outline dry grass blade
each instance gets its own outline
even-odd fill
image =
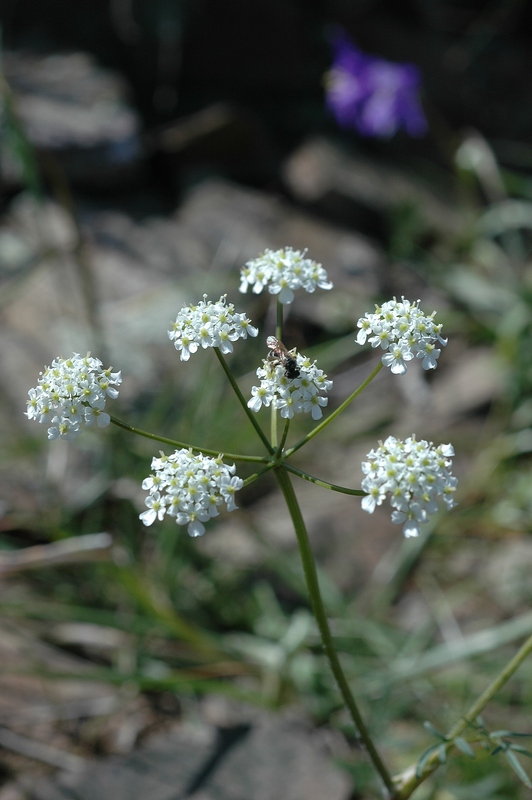
[[[98,533],[69,538],[48,544],[29,547],[15,552],[3,553],[0,557],[0,576],[7,575],[26,570],[71,563],[107,560],[111,559],[112,549],[112,537],[106,533]]]
[[[0,727],[0,746],[12,751],[33,759],[71,772],[82,770],[86,765],[86,761],[82,757],[63,751],[59,749],[13,732],[6,728]]]

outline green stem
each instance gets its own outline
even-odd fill
[[[110,415],[111,422],[117,426],[129,432],[164,444],[168,444],[176,448],[184,448],[207,455],[218,457],[221,451],[202,448],[185,443],[166,437],[161,436],[142,430],[123,422],[114,416]],[[243,455],[230,453],[223,453],[224,457],[232,460],[263,463],[268,463],[268,458],[264,457]]]
[[[287,458],[302,447],[319,433],[346,409],[369,384],[373,380],[383,367],[382,360],[379,363],[364,382],[329,416],[326,418],[308,434],[285,453]]]
[[[275,466],[275,462],[273,461],[268,464],[257,471],[259,472],[254,473],[246,478],[243,483],[243,486],[248,486],[264,474],[269,471]]]
[[[277,446],[278,436],[278,413],[273,401],[270,406],[270,432],[271,442],[277,453],[278,448]]]
[[[275,454],[277,459],[280,459],[282,454],[283,450],[288,434],[290,426],[290,420],[288,417],[285,421],[285,424],[281,440],[278,446]]]
[[[359,496],[366,496],[367,492],[362,490],[352,489],[320,480],[299,469],[284,462],[284,467],[285,469],[303,479],[333,491],[350,495]]]
[[[516,654],[508,663],[494,680],[472,705],[463,717],[451,728],[446,736],[449,740],[449,748],[453,746],[453,741],[479,716],[488,703],[513,675],[526,658],[532,653],[532,636],[530,636]],[[422,783],[441,765],[438,754],[434,753],[427,761],[420,776],[416,776],[416,764],[410,767],[398,776],[394,777],[395,791],[393,795],[394,800],[407,800],[418,787]]]
[[[270,421],[271,441],[277,454],[281,451],[277,444],[278,440],[278,419],[277,410],[272,402],[271,406],[270,415],[271,423]],[[281,342],[283,338],[283,306],[280,302],[278,296],[276,298],[276,322],[275,337]]]
[[[298,502],[288,473],[282,466],[278,466],[275,470],[276,477],[284,496],[294,527],[298,543],[308,590],[313,610],[320,632],[324,649],[344,701],[348,709],[370,761],[390,794],[394,792],[394,785],[392,779],[373,742],[353,696],[342,668],[334,644],[320,590],[316,568],[306,528]]]
[[[276,305],[276,338],[281,341],[283,340],[283,307],[277,296]]]
[[[270,454],[274,454],[274,449],[268,440],[265,434],[256,419],[253,413],[249,408],[224,357],[219,348],[214,347],[214,351],[243,409],[259,437]]]

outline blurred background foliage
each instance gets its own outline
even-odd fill
[[[348,675],[354,682],[375,736],[398,771],[433,742],[422,724],[427,718],[444,731],[501,668],[531,627],[532,569],[532,238],[532,5],[528,2],[379,1],[101,0],[66,2],[3,0],[2,19],[4,49],[0,258],[2,274],[2,513],[0,543],[3,553],[102,531],[112,534],[113,546],[101,563],[50,565],[5,574],[0,609],[6,631],[22,631],[30,656],[5,668],[58,681],[81,677],[124,687],[117,709],[142,695],[149,709],[132,742],[170,717],[198,713],[205,696],[222,696],[271,708],[301,706],[316,720],[354,738],[320,648],[296,552],[270,479],[242,491],[240,512],[210,529],[201,542],[191,540],[169,520],[146,530],[139,523],[140,483],[148,472],[153,447],[116,429],[82,437],[72,448],[51,445],[20,418],[25,394],[57,342],[71,349],[87,346],[133,377],[116,414],[142,429],[232,452],[255,452],[256,447],[213,359],[184,365],[155,349],[180,301],[226,292],[264,331],[271,323],[266,299],[237,296],[238,269],[260,241],[275,239],[270,206],[256,210],[261,236],[234,229],[220,207],[221,242],[216,243],[209,215],[187,205],[196,188],[221,180],[270,199],[328,229],[334,255],[349,235],[363,236],[378,265],[361,298],[354,283],[317,313],[295,306],[287,326],[291,339],[345,387],[364,374],[370,355],[351,346],[357,318],[390,292],[432,302],[451,341],[436,375],[403,393],[408,412],[371,410],[375,394],[300,462],[321,478],[329,468],[351,486],[355,460],[397,425],[456,445],[460,507],[437,521],[420,541],[399,542],[385,514],[368,522],[350,505],[319,507],[306,490],[303,498],[334,634]],[[330,65],[329,30],[341,23],[361,49],[391,60],[416,63],[423,75],[423,102],[431,130],[425,138],[368,139],[338,128],[324,106],[323,76]],[[502,759],[478,752],[475,760],[457,755],[415,796],[443,798],[528,796]],[[18,326],[19,301],[40,325],[39,294],[25,292],[37,274],[67,252],[79,285],[86,338],[50,312],[40,336],[29,324],[24,342]],[[141,229],[150,250],[136,312],[131,288],[112,286],[111,325],[98,272],[98,247],[137,247]],[[490,727],[530,731],[530,664],[526,664],[485,713]],[[162,238],[160,220],[183,221],[182,208],[196,236],[180,254],[190,269],[149,264]],[[90,80],[95,80],[98,109],[109,109],[110,142],[68,129],[68,104],[72,102],[72,121],[91,95]],[[304,150],[313,141],[332,148],[340,165],[336,172],[325,158],[326,191],[300,180],[299,157],[310,177],[323,152]],[[264,346],[255,341],[237,349],[232,363],[243,387],[249,387]],[[75,53],[92,57],[61,66],[46,88],[27,65],[34,59]],[[69,731],[71,746],[92,752],[113,751],[108,739],[88,723]],[[27,99],[40,93],[65,103],[49,128],[30,123],[43,119]],[[341,758],[361,798],[370,777],[361,758]],[[38,642],[75,658],[69,665],[41,658]],[[50,244],[44,234],[60,219],[61,236]],[[355,181],[369,169],[369,192]],[[358,271],[350,260],[340,284]],[[383,184],[386,198],[376,201],[372,189]],[[17,769],[8,759],[3,763],[6,777]],[[53,732],[65,731],[63,720],[54,719]],[[398,170],[409,191],[397,190]],[[431,218],[426,191],[438,208]]]

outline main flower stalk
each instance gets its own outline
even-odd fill
[[[302,513],[289,476],[284,468],[278,467],[274,472],[286,502],[294,526],[308,590],[313,610],[321,636],[324,649],[342,697],[347,707],[368,757],[380,777],[390,796],[393,796],[394,788],[393,781],[370,735],[343,671],[334,643],[322,598],[314,559]]]

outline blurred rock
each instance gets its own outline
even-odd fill
[[[446,235],[458,233],[464,226],[463,209],[458,213],[451,198],[446,199],[438,194],[428,185],[408,172],[386,165],[382,160],[373,161],[368,158],[345,152],[330,142],[323,139],[313,139],[304,144],[286,161],[283,178],[294,197],[325,213],[334,211],[335,216],[343,221],[355,224],[362,219],[367,222],[380,220],[396,208],[407,206],[416,210],[422,227],[427,231]]]
[[[117,800],[128,799],[172,800],[189,797],[193,800],[270,800],[347,800],[351,794],[351,780],[332,763],[324,732],[314,732],[300,721],[265,716],[255,724],[219,730],[212,728],[182,728],[153,740],[151,744],[125,758],[99,759],[81,775],[60,775],[57,781],[41,780],[29,791],[30,800],[65,800],[74,796],[80,800]]]
[[[22,787],[13,781],[3,785],[0,791],[0,800],[26,800],[26,794]]]
[[[74,184],[94,188],[115,188],[138,180],[142,163],[142,154],[139,134],[140,122],[138,115],[127,103],[127,88],[124,80],[110,71],[99,67],[88,54],[82,53],[39,55],[27,52],[4,52],[3,57],[4,73],[14,95],[16,113],[30,142],[42,157],[51,156],[56,158],[66,178]],[[19,167],[5,147],[2,153],[2,178],[6,183],[16,185],[20,180]],[[56,168],[44,158],[43,163],[45,176],[53,181]]]
[[[442,430],[456,419],[487,407],[495,399],[503,394],[508,384],[504,366],[497,354],[491,348],[477,347],[467,349],[449,364],[446,370],[439,375],[437,370],[432,387],[430,407],[425,406],[425,414],[430,413],[434,418],[437,429]]]

